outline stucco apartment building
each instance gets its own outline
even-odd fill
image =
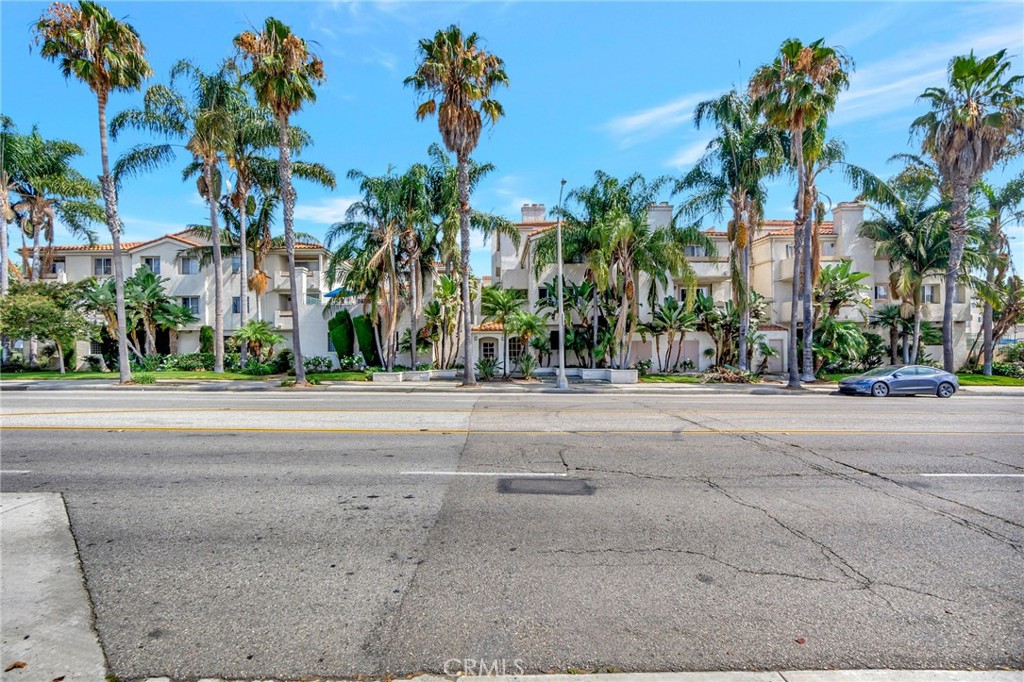
[[[158,333],[157,348],[160,353],[191,353],[199,350],[199,329],[205,325],[214,326],[214,277],[212,264],[202,266],[192,250],[210,244],[192,231],[186,230],[146,241],[122,242],[121,256],[126,278],[142,267],[148,267],[166,281],[163,286],[170,297],[191,309],[198,319],[176,332]],[[287,256],[283,249],[270,251],[263,266],[270,279],[266,293],[260,297],[250,291],[246,303],[248,317],[266,320],[285,340],[281,347],[291,347],[293,325],[300,324],[304,355],[328,355],[327,323],[323,316],[323,306],[328,289],[324,271],[326,252],[321,245],[300,243],[296,247],[296,269],[299,275],[299,288],[304,294],[298,302],[291,301]],[[113,276],[113,254],[111,244],[61,245],[53,247],[53,262],[42,278],[60,281],[78,281],[93,276],[101,280]],[[240,259],[236,256],[223,258],[224,336],[230,336],[240,327],[241,309],[241,284]],[[80,340],[77,350],[79,360],[98,351],[95,343]],[[252,258],[247,262],[251,273]]]
[[[751,287],[767,299],[770,311],[768,324],[760,326],[768,342],[779,354],[768,361],[769,371],[782,372],[788,365],[788,327],[792,305],[791,291],[793,267],[792,238],[792,220],[766,220],[753,237],[751,265]],[[870,274],[864,281],[875,308],[895,301],[889,289],[890,267],[887,259],[875,255],[875,243],[858,235],[858,229],[864,219],[865,205],[854,202],[844,202],[833,208],[833,220],[820,225],[819,239],[822,267],[848,257],[854,270]],[[522,219],[516,225],[522,239],[517,249],[509,238],[496,237],[492,240],[491,281],[501,287],[525,290],[532,310],[545,294],[546,284],[555,280],[556,266],[547,266],[535,277],[532,245],[537,238],[555,227],[555,222],[548,219],[544,205],[532,204],[522,206]],[[697,276],[697,288],[720,304],[733,298],[728,266],[728,241],[724,230],[711,229],[706,232],[716,245],[717,257],[711,257],[700,248],[690,247],[687,256]],[[960,286],[954,304],[954,341],[957,365],[966,360],[968,335],[974,318],[970,291]],[[924,319],[940,327],[942,319],[944,287],[941,275],[927,278],[924,287]],[[687,335],[682,355],[703,370],[713,361],[704,352],[715,345],[709,335],[698,331]],[[474,329],[478,354],[501,358],[500,325],[484,323]],[[674,207],[665,202],[649,206],[648,219],[653,226],[667,225],[672,219]],[[655,352],[653,340],[634,340],[633,357],[638,360],[651,359]],[[862,323],[871,311],[864,306],[843,308],[839,317]],[[564,269],[568,280],[579,283],[584,277],[585,265],[567,262]],[[669,291],[659,287],[658,301],[670,294],[683,301],[686,291],[682,281],[673,281]],[[941,362],[941,346],[926,346],[925,351]],[[650,311],[643,301],[640,306],[642,319],[650,319]],[[641,280],[641,290],[646,291],[649,282]],[[576,360],[570,355],[567,360],[570,365]],[[510,355],[520,351],[516,345]],[[551,363],[557,363],[556,352]]]

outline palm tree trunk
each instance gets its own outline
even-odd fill
[[[896,365],[898,362],[899,330],[897,325],[890,326],[890,365]]]
[[[746,243],[742,247],[740,253],[740,279],[742,286],[741,291],[737,292],[739,319],[738,341],[737,345],[739,357],[738,366],[741,371],[750,371],[747,355],[748,337],[750,324],[749,267],[750,245],[750,225],[747,229]]]
[[[214,354],[215,358],[213,372],[218,373],[224,373],[224,334],[223,277],[222,258],[219,225],[218,227],[216,194],[213,184],[213,162],[206,161],[203,165],[203,171],[206,184],[207,196],[210,217],[214,278]],[[297,321],[293,316],[293,326],[297,325]]]
[[[983,374],[991,377],[994,352],[993,315],[993,307],[990,301],[986,300],[983,309],[983,334],[984,338],[982,351],[984,356]],[[986,275],[986,281],[990,289],[994,283],[995,275],[994,268],[990,265],[987,270]]]
[[[151,317],[145,320],[144,327],[146,335],[145,350],[145,356],[156,356],[156,325]]]
[[[464,386],[475,386],[476,382],[471,333],[471,310],[472,302],[470,294],[470,223],[468,155],[461,151],[457,156],[457,175],[459,198],[459,209],[461,248],[460,258],[462,279],[461,283],[462,299],[464,312],[462,318],[464,361]]]
[[[107,93],[101,91],[98,95],[98,110],[102,172],[100,179],[101,189],[104,200],[107,225],[112,237],[112,255],[115,285],[119,370],[119,383],[124,384],[131,382],[131,375],[128,351],[127,319],[124,286],[124,271],[121,255],[120,233],[121,229],[117,208],[116,188],[110,173],[106,115]]]
[[[248,201],[248,186],[245,180],[240,177],[237,190],[240,198],[239,219],[240,235],[239,239],[240,259],[240,327],[244,327],[248,319],[247,311],[248,305],[248,278],[247,227],[248,217],[247,213]],[[239,360],[240,366],[244,366],[247,359],[247,344],[241,343],[239,351]]]
[[[0,215],[0,297],[6,296],[9,290],[9,271],[8,240],[8,225],[6,219]]]
[[[803,246],[804,194],[803,154],[802,149],[803,129],[797,128],[793,133],[793,149],[798,178],[796,220],[794,224],[794,262],[791,292],[791,310],[789,336],[789,372],[788,388],[800,388],[800,382],[799,363],[797,358],[798,348],[797,338],[801,287]]]
[[[280,191],[282,196],[284,233],[289,273],[293,323],[292,334],[292,345],[295,367],[296,386],[306,385],[306,380],[300,338],[300,309],[304,302],[298,297],[305,292],[299,292],[295,261],[294,210],[295,194],[292,184],[292,173],[290,155],[289,124],[286,116],[278,116],[279,138],[279,155],[278,168],[280,180]]]
[[[410,271],[410,353],[411,368],[415,371],[417,364],[417,347],[418,284],[418,258],[416,254],[415,249],[411,249],[409,258],[411,262]]]
[[[33,223],[33,237],[32,260],[32,266],[29,279],[31,281],[39,281],[41,278],[41,255],[40,232],[39,227]]]
[[[592,296],[593,303],[592,324],[592,343],[590,363],[592,369],[597,367],[598,330],[599,318],[599,298],[596,280]]]
[[[911,362],[916,363],[920,353],[920,340],[921,330],[922,308],[919,301],[915,301],[914,314],[914,322],[912,342],[911,353]]]
[[[969,184],[961,178],[957,178],[952,184],[952,202],[949,227],[950,243],[950,250],[945,282],[945,297],[943,302],[944,310],[942,327],[943,357],[944,371],[955,373],[953,341],[953,303],[955,288],[960,275],[960,267],[964,251],[967,233],[967,212],[969,204]]]
[[[817,242],[813,237],[816,228],[813,221],[813,189],[808,178],[805,182],[806,194],[803,208],[804,214],[804,224],[803,241],[804,245],[802,293],[803,335],[803,374],[801,378],[802,382],[813,382],[815,378],[815,367],[813,351],[813,333],[814,329],[813,316],[812,293],[814,282],[813,272],[815,256],[812,246]]]
[[[55,346],[56,346],[58,361],[59,373],[64,376],[65,373],[65,367],[64,356],[61,343],[58,340],[54,339]]]

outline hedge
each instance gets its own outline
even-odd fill
[[[360,315],[352,320],[360,351],[363,356],[365,364],[372,367],[379,367],[382,363],[374,339],[373,330],[368,319],[364,315]]]
[[[328,333],[335,351],[339,357],[350,356],[354,354],[355,331],[350,313],[346,310],[341,310],[332,318],[328,322]]]

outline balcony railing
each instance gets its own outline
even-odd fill
[[[274,316],[274,324],[275,328],[283,330],[292,330],[294,322],[293,311],[289,310],[276,310]]]

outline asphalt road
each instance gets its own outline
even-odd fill
[[[104,648],[113,672],[124,680],[147,676],[243,678],[378,675],[442,670],[451,659],[497,660],[532,671],[605,668],[631,671],[752,669],[1024,667],[1024,399],[1007,397],[895,398],[883,400],[822,395],[521,395],[463,392],[454,394],[121,392],[103,391],[3,393],[2,490],[64,492]]]

